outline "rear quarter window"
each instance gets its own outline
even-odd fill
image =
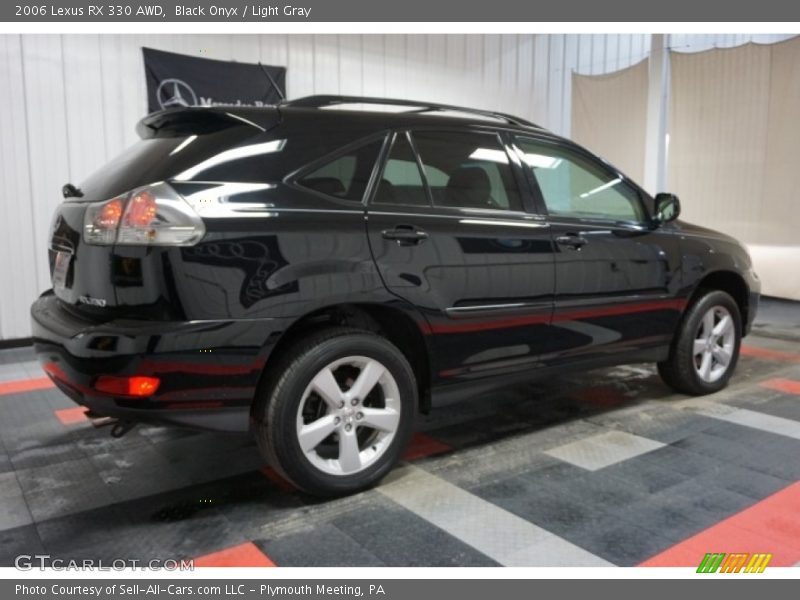
[[[362,201],[376,164],[385,138],[379,138],[362,143],[336,153],[329,160],[324,160],[296,179],[296,184],[312,191],[339,199],[357,202]]]

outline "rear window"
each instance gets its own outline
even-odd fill
[[[137,187],[159,181],[167,180],[218,153],[220,148],[230,148],[246,143],[257,134],[265,135],[250,126],[235,126],[211,133],[199,135],[188,135],[156,137],[139,140],[99,168],[78,185],[83,193],[82,201],[94,201],[108,199]]]
[[[472,132],[442,132],[421,131],[412,133],[413,140],[419,154],[431,192],[434,206],[481,209],[491,209],[521,211],[522,207],[519,190],[510,165],[509,158],[497,134]]]
[[[234,126],[210,133],[151,138],[138,141],[78,185],[83,193],[82,201],[94,201],[108,199],[140,186],[159,181],[213,182],[228,183],[278,183],[291,173],[364,137],[364,131],[311,132],[281,126],[265,133],[248,126]],[[357,195],[361,184],[359,170],[354,169],[345,182],[346,164],[341,164],[342,183],[346,184],[344,198]],[[374,151],[376,157],[380,149]]]

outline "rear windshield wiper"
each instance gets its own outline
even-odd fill
[[[83,197],[83,192],[78,188],[71,183],[67,183],[62,186],[62,194],[64,198],[76,197],[77,198]]]

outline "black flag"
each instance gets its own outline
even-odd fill
[[[257,106],[275,104],[285,96],[286,68],[274,66],[216,60],[184,55],[147,48],[143,48],[148,98],[148,111],[152,112],[171,107],[182,106],[247,105]],[[276,90],[272,82],[281,89]]]

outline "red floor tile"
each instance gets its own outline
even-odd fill
[[[403,456],[403,460],[410,461],[426,457],[451,451],[452,447],[429,436],[423,433],[415,433]]]
[[[245,543],[195,558],[194,563],[194,567],[274,567],[277,565],[265,555],[256,545],[251,542]]]
[[[0,382],[0,395],[5,395],[17,393],[21,393],[38,390],[47,389],[54,387],[53,382],[47,377]]]
[[[740,354],[744,356],[779,361],[800,363],[800,354],[778,350],[768,349],[745,345],[742,345],[740,349]]]
[[[786,393],[800,395],[800,381],[780,378],[776,378],[760,382],[760,386]]]
[[[800,483],[799,481],[736,514],[645,561],[639,566],[682,566],[697,567],[706,553],[773,553],[773,558],[769,566],[791,566],[800,562]]]
[[[53,412],[62,424],[67,425],[88,421],[88,417],[86,416],[87,408],[82,406],[77,406],[77,407],[65,409],[60,409]]]

